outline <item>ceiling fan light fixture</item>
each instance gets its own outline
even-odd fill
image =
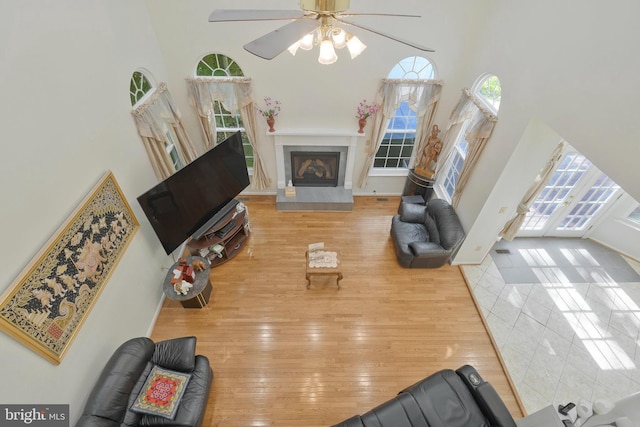
[[[331,35],[334,47],[337,49],[341,49],[345,47],[346,46],[347,38],[347,34],[343,29],[338,27],[334,27],[332,30]]]
[[[304,36],[296,43],[299,43],[299,48],[307,51],[312,49],[314,45],[314,32],[310,32]]]
[[[320,45],[320,53],[318,58],[318,62],[324,65],[328,65],[332,64],[336,62],[338,58],[336,53],[334,49],[333,43],[328,39],[324,39]]]
[[[289,52],[294,56],[295,56],[297,51],[300,46],[300,41],[297,41],[297,42],[291,45],[288,49]]]
[[[351,36],[347,42],[346,45],[350,53],[352,59],[353,59],[362,53],[367,47],[357,36]]]

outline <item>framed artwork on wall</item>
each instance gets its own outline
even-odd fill
[[[101,179],[69,217],[0,297],[0,329],[53,363],[60,363],[137,230],[139,225],[113,174],[110,170]]]

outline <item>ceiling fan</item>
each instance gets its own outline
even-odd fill
[[[367,47],[357,37],[346,32],[341,28],[337,26],[338,23],[368,31],[388,38],[423,51],[434,52],[434,50],[416,43],[343,19],[349,17],[364,16],[421,17],[416,15],[368,13],[345,13],[350,5],[350,0],[300,0],[300,10],[263,10],[219,9],[213,11],[209,17],[209,22],[254,21],[277,20],[286,20],[291,22],[263,36],[244,45],[245,50],[264,59],[271,60],[287,49],[294,55],[298,48],[309,50],[315,45],[320,45],[320,53],[319,62],[326,64],[334,63],[337,58],[334,48],[341,48],[347,46],[353,59]]]

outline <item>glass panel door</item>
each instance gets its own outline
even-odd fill
[[[538,237],[545,236],[582,237],[589,229],[599,214],[604,212],[608,202],[615,200],[615,196],[620,193],[620,187],[608,177],[600,171],[585,157],[571,148],[569,148],[550,180],[531,207],[518,234],[520,236]]]
[[[615,200],[615,196],[620,192],[620,187],[612,180],[607,176],[598,170],[596,175],[596,179],[586,193],[576,202],[570,205],[571,208],[568,213],[557,225],[553,234],[557,236],[582,236],[591,226],[600,213],[604,211],[608,202]]]
[[[544,235],[549,228],[551,223],[556,222],[564,206],[568,206],[574,197],[572,191],[576,185],[591,166],[591,162],[583,156],[576,152],[567,152],[559,164],[556,170],[545,187],[532,205],[521,228],[519,235],[539,236]]]

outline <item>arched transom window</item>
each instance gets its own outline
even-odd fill
[[[500,107],[501,95],[501,86],[500,81],[496,75],[487,75],[478,82],[475,86],[474,94],[484,101],[492,112],[497,115]]]
[[[134,106],[148,93],[153,89],[153,86],[149,79],[143,72],[139,71],[135,71],[132,76],[130,83],[130,95],[131,105]]]

